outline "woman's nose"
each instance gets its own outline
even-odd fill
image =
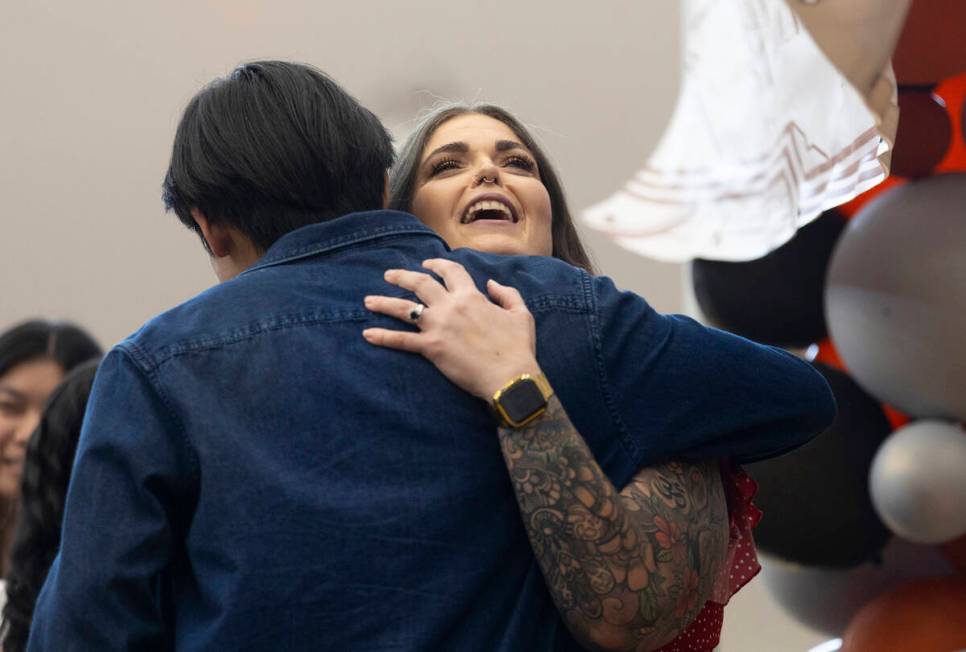
[[[487,184],[499,184],[501,180],[500,177],[500,169],[491,161],[486,161],[476,170],[475,185],[480,186]]]
[[[41,419],[41,414],[39,411],[35,412],[31,411],[30,413],[26,414],[18,426],[10,443],[15,446],[24,447],[26,446],[31,436],[38,426]]]

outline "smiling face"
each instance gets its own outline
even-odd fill
[[[551,255],[553,247],[551,231],[551,202],[532,154],[510,127],[491,117],[475,113],[457,116],[441,124],[428,140],[423,151],[417,174],[411,210],[421,221],[441,235],[451,248],[469,248],[499,254]]]
[[[30,436],[38,425],[47,399],[64,376],[64,372],[60,365],[52,359],[42,358],[21,363],[11,369],[0,378],[0,498],[14,498],[18,495],[25,451]]]

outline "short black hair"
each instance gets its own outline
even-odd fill
[[[177,128],[170,165],[163,183],[163,198],[166,208],[174,211],[182,222],[201,236],[190,210],[196,208],[212,223],[223,223],[239,229],[261,251],[267,250],[278,238],[302,226],[331,219],[351,212],[383,208],[385,174],[395,160],[391,137],[380,121],[322,71],[305,64],[277,61],[259,61],[240,65],[232,73],[207,85],[190,101]]]

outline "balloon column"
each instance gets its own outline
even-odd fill
[[[966,620],[963,616],[962,606],[966,603],[966,580],[948,577],[912,581],[873,600],[858,612],[845,634],[841,652],[867,652],[884,650],[938,652],[966,649]]]
[[[943,4],[956,16],[941,15],[934,3],[915,3],[897,53],[901,117],[892,162],[893,176],[886,182],[824,215],[785,245],[760,259],[747,262],[693,261],[691,275],[701,312],[714,324],[758,341],[791,348],[810,347],[810,358],[829,381],[839,405],[839,416],[830,428],[806,446],[785,456],[751,465],[748,471],[759,483],[757,502],[765,514],[755,534],[760,549],[773,559],[765,564],[764,581],[779,603],[810,626],[844,638],[844,651],[966,648],[966,497],[966,257],[966,46],[960,31],[966,23],[966,3]],[[946,36],[937,40],[923,34],[930,24]]]

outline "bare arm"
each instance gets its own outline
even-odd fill
[[[528,534],[554,599],[569,628],[582,644],[601,649],[651,650],[674,638],[695,616],[706,601],[725,556],[728,533],[726,507],[716,463],[693,465],[672,463],[642,470],[620,494],[605,476],[556,398],[552,398],[548,412],[524,430],[500,429],[501,445]],[[386,273],[390,282],[415,292],[427,307],[419,322],[420,333],[368,328],[363,334],[372,344],[421,353],[461,388],[486,400],[509,379],[520,373],[537,373],[533,319],[514,289],[492,284],[488,288],[497,306],[480,293],[462,267],[449,261],[429,261],[425,266],[445,278],[446,288],[426,274],[397,271]],[[368,297],[365,303],[370,310],[408,321],[413,302],[385,297]]]
[[[728,517],[717,463],[687,464],[670,463],[641,471],[619,494],[600,468],[555,396],[544,416],[523,429],[500,428],[501,446],[531,544],[554,600],[569,629],[581,643],[596,650],[654,650],[676,637],[692,621],[710,596],[712,584],[724,561],[728,538]]]

